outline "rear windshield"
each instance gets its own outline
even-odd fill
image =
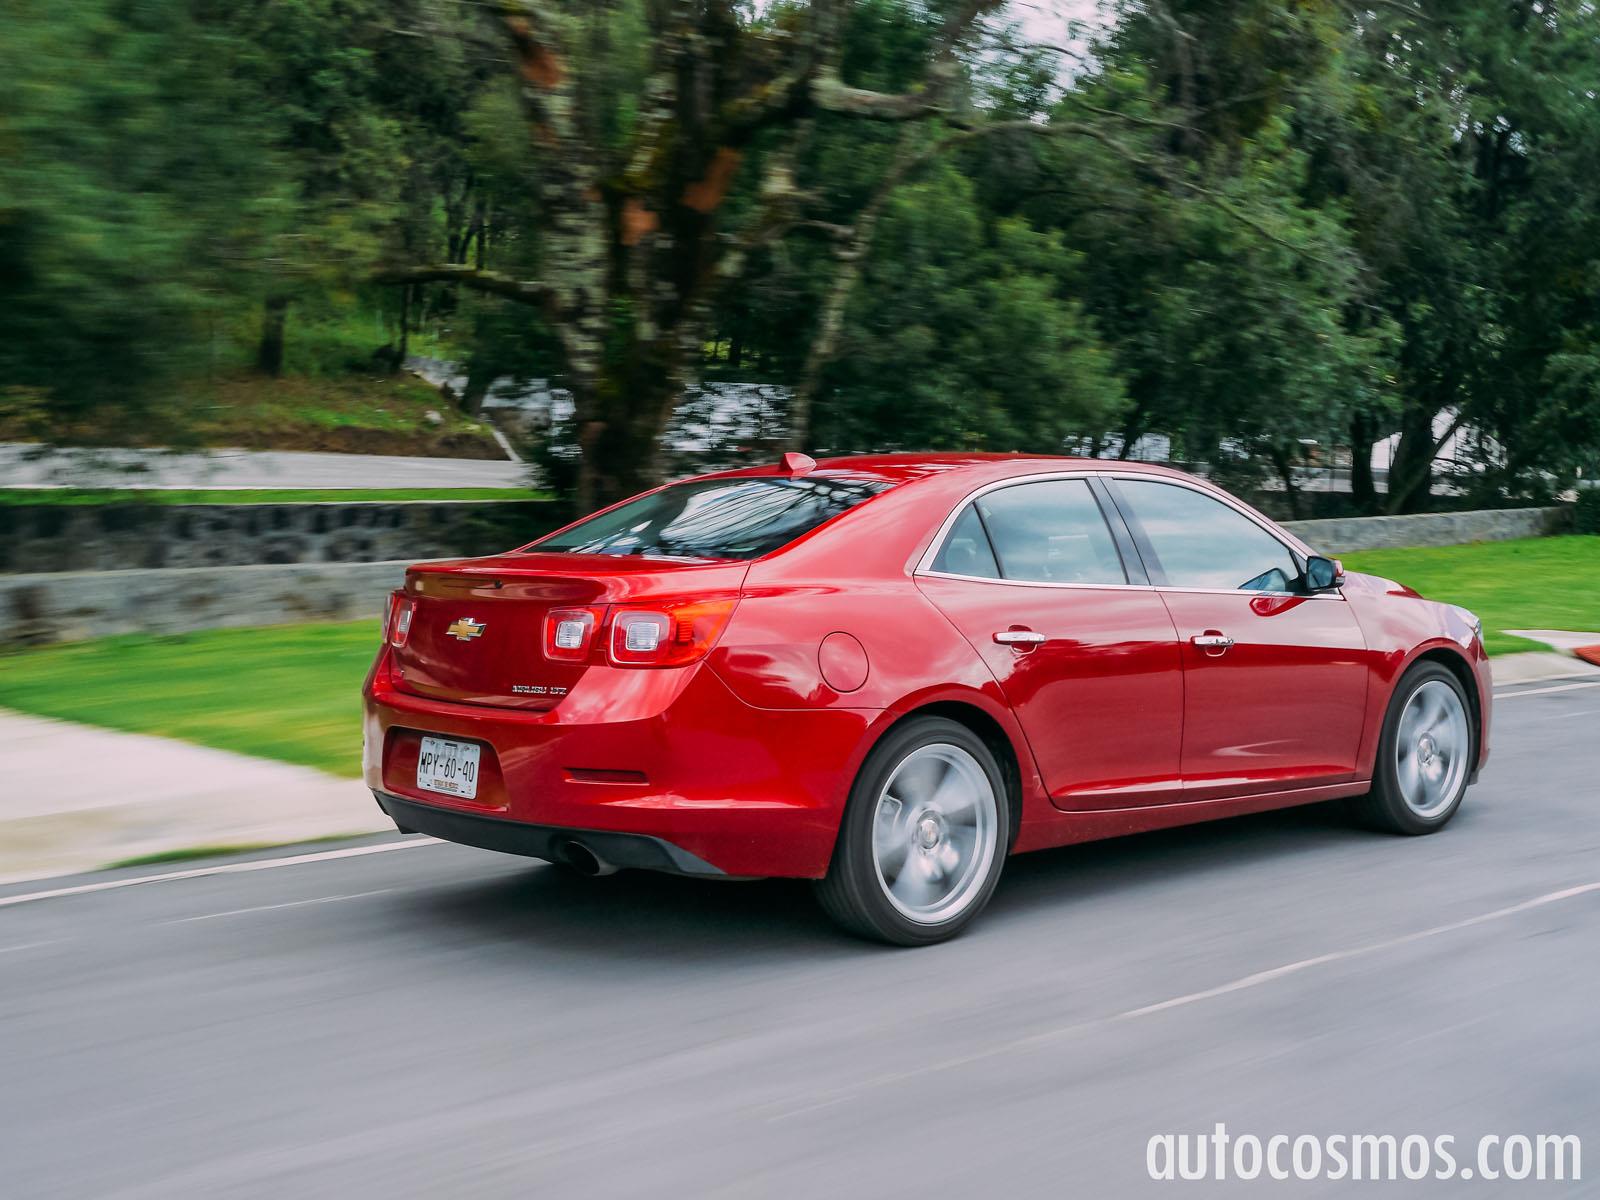
[[[857,476],[815,475],[797,478],[758,477],[699,480],[673,485],[596,516],[534,544],[537,551],[730,559],[752,559],[784,546],[814,528],[893,486],[885,481]]]

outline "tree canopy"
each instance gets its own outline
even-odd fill
[[[345,357],[317,369],[395,369],[416,335],[465,366],[469,408],[500,373],[552,379],[571,393],[576,498],[593,505],[651,482],[663,470],[662,437],[687,392],[704,379],[773,383],[791,396],[779,444],[833,452],[920,447],[1128,454],[1153,445],[1239,485],[1269,483],[1297,508],[1306,466],[1347,469],[1353,505],[1372,511],[1426,508],[1442,476],[1474,502],[1508,502],[1557,492],[1600,456],[1600,17],[1591,3],[1451,0],[1443,4],[1160,0],[1121,5],[1106,26],[1035,45],[1002,0],[274,0],[85,0],[71,5],[5,0],[0,61],[0,298],[12,326],[0,344],[0,396],[42,406],[64,426],[88,410],[139,411],[203,369],[304,370],[295,348],[336,327]],[[1387,479],[1372,476],[1372,447],[1395,438]]]

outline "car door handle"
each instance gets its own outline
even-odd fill
[[[1034,631],[1023,629],[1011,629],[993,633],[993,639],[996,643],[1013,647],[1026,649],[1034,647],[1043,643],[1047,640],[1046,635]]]
[[[1194,635],[1191,640],[1193,645],[1213,656],[1222,654],[1235,644],[1232,638],[1216,632],[1207,633]]]

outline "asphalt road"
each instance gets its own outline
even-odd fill
[[[1499,704],[1494,762],[1447,833],[1413,841],[1355,831],[1320,807],[1013,859],[988,915],[968,937],[932,950],[890,951],[842,939],[814,911],[804,885],[700,883],[632,874],[591,881],[528,862],[436,843],[297,863],[6,904],[42,888],[108,881],[104,876],[0,890],[0,1194],[6,1197],[1095,1196],[1261,1192],[1344,1195],[1350,1183],[1151,1183],[1146,1141],[1161,1132],[1397,1135],[1578,1133],[1589,1156],[1583,1184],[1520,1184],[1535,1195],[1595,1194],[1600,1166],[1600,687],[1544,683]],[[1516,1184],[1426,1180],[1391,1189],[1418,1196],[1517,1194]]]

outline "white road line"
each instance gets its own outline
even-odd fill
[[[1248,975],[1221,985],[1103,1017],[1090,1017],[970,1053],[859,1081],[800,1105],[790,1105],[768,1110],[767,1121],[783,1120],[841,1103],[869,1090],[1052,1043],[1082,1033],[1102,1029],[1108,1024],[1152,1015],[1257,987],[1311,968],[1370,955],[1437,936],[1509,918],[1528,911],[1600,891],[1599,881],[1544,894],[1500,909],[1391,938],[1298,961]]]
[[[0,954],[12,953],[45,946],[57,944],[58,940],[43,941],[21,944],[0,948]]]
[[[209,920],[246,914],[336,902],[388,893],[395,889],[384,888],[355,893],[333,895],[267,905],[255,906],[193,916],[161,922],[159,924],[178,924]]]
[[[1445,934],[1500,920],[1551,904],[1600,891],[1600,881],[1541,895],[1520,903],[1472,917],[1427,928],[1393,938],[1294,962],[1243,977],[1209,989],[1191,993],[1118,1014],[1116,1020],[1130,1019],[1165,1011],[1257,986],[1313,967],[1369,955]]]
[[[411,837],[406,840],[372,845],[236,863],[229,863],[160,874],[110,880],[18,895],[0,896],[0,907],[9,906],[53,898],[91,893],[147,884],[228,874],[243,873],[368,855],[438,844],[440,839],[429,837]]]
[[[1494,699],[1498,700],[1518,697],[1600,687],[1599,681],[1566,684],[1523,691],[1497,692],[1493,693]]]

